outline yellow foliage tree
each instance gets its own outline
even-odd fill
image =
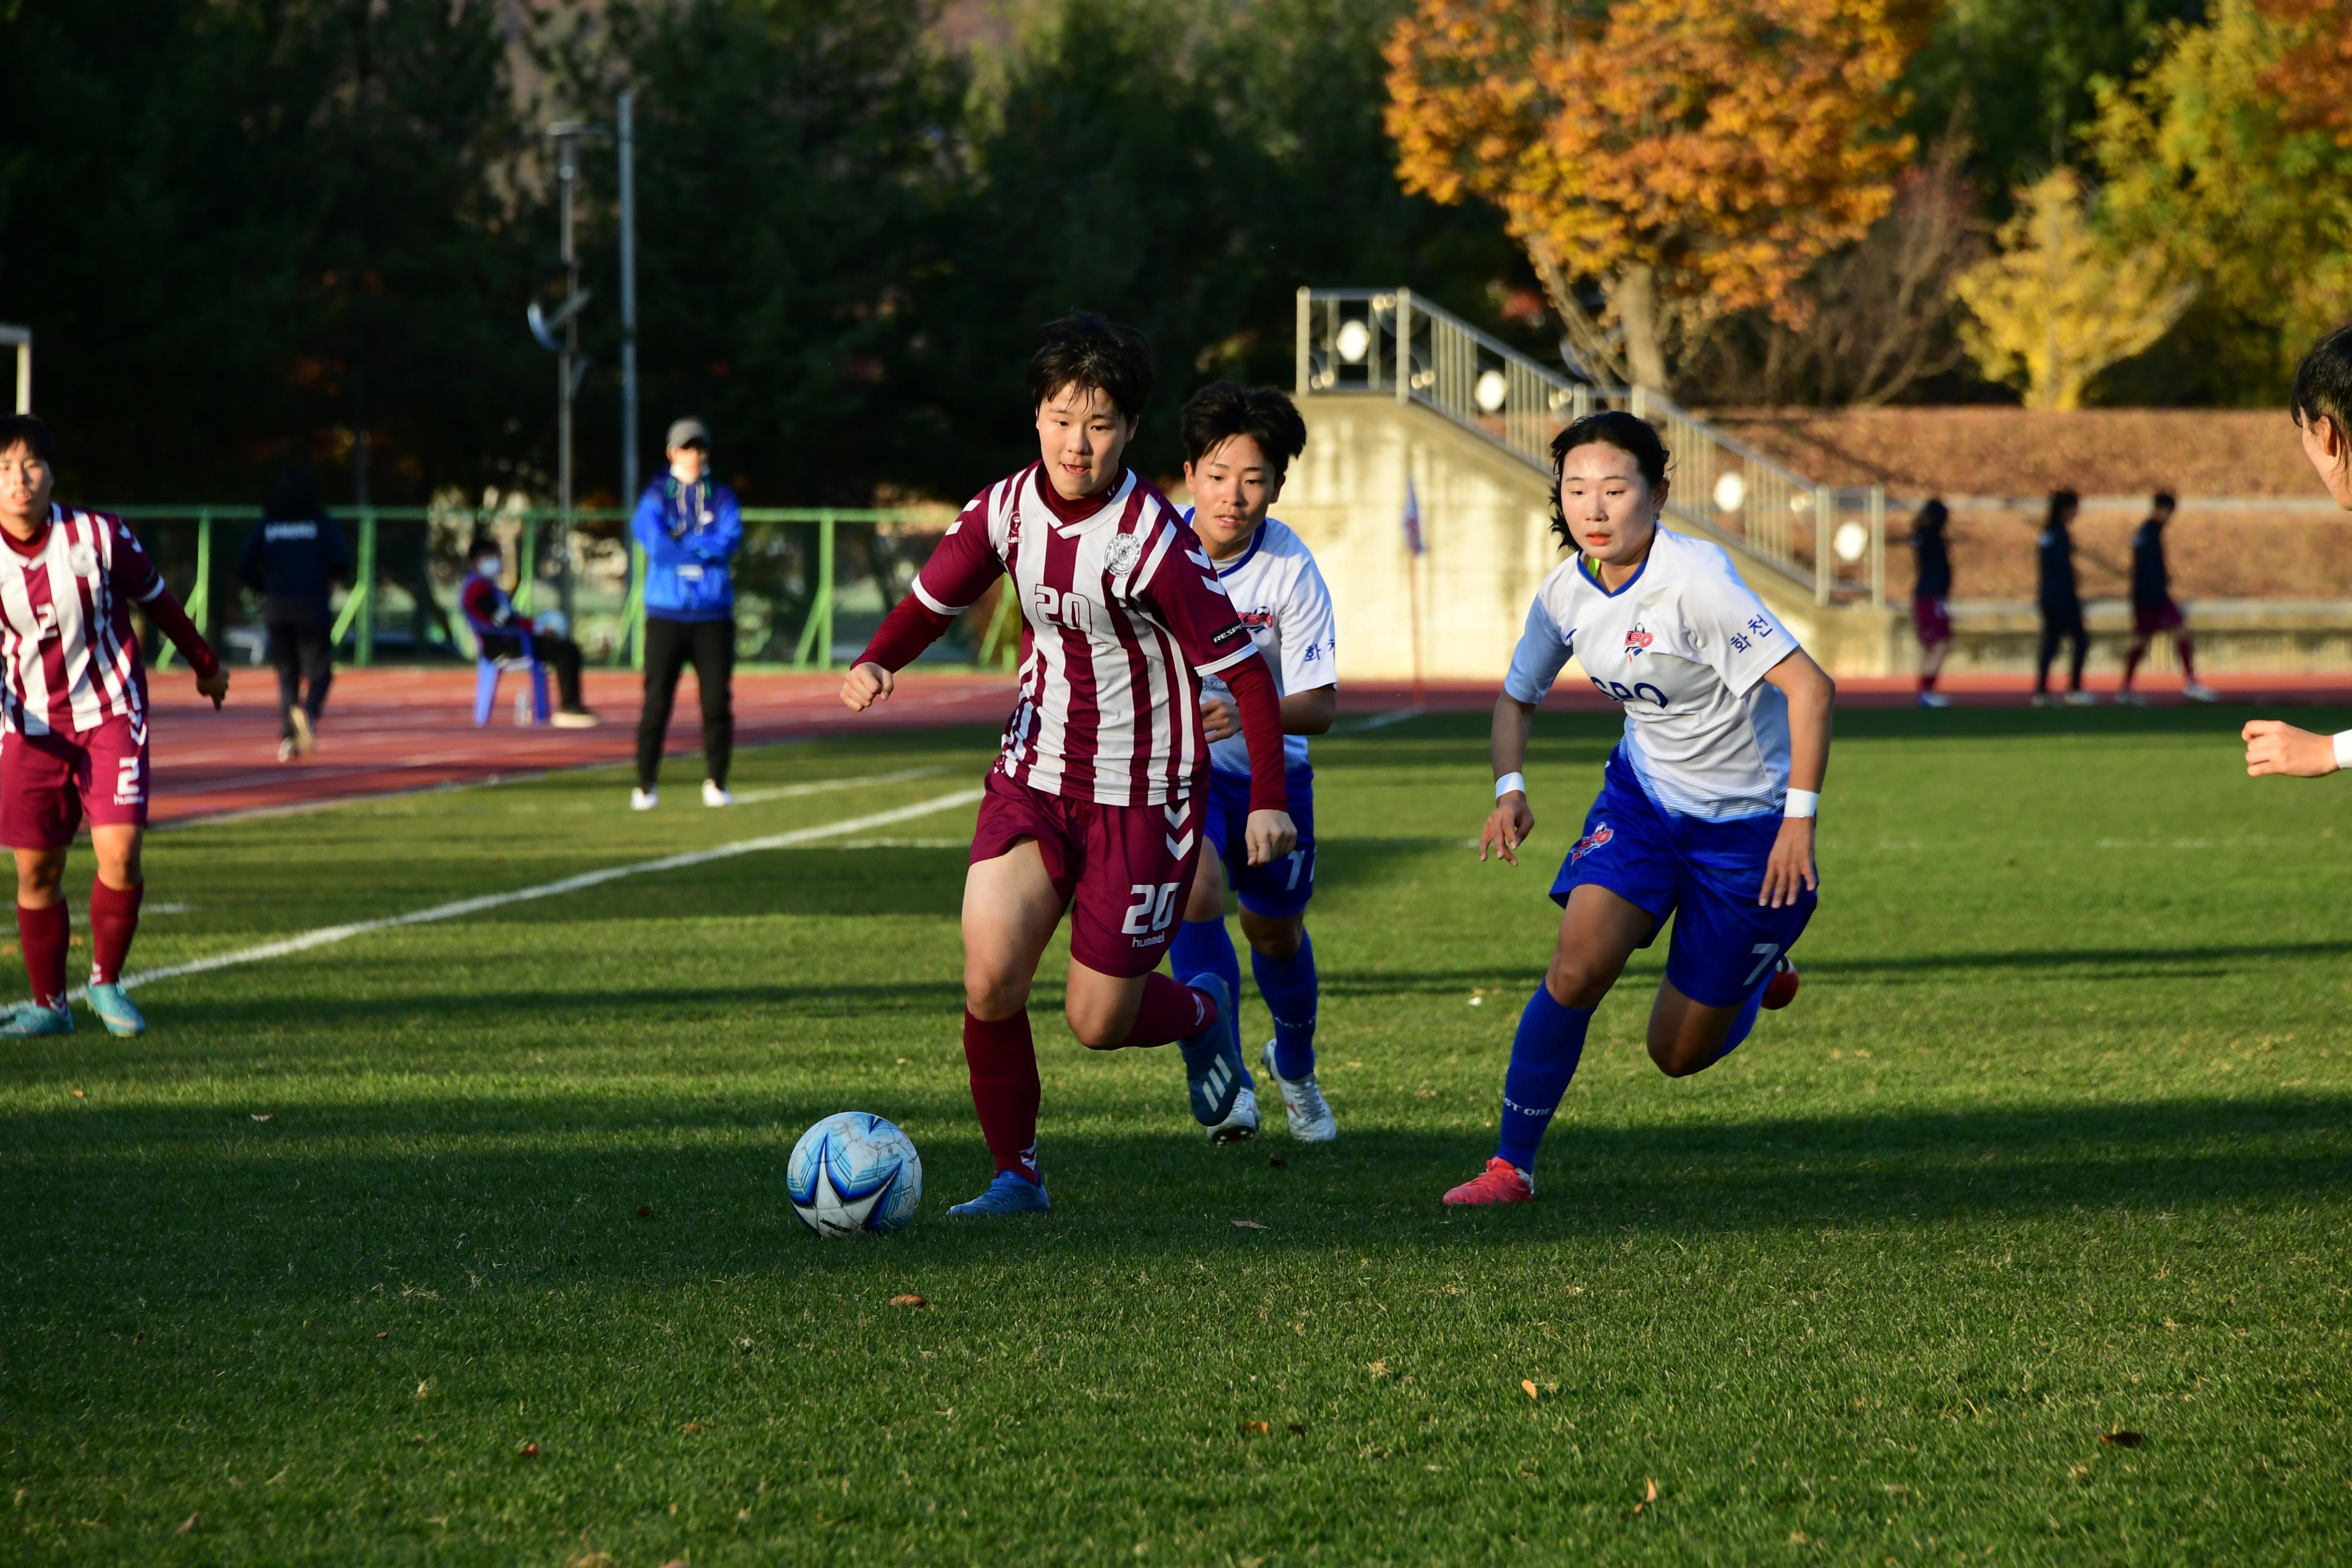
[[[1893,203],[1895,176],[1915,150],[1895,123],[1905,105],[1896,80],[1925,29],[1927,0],[1416,0],[1388,39],[1388,129],[1400,148],[1399,175],[1406,188],[1450,203],[1474,195],[1499,205],[1560,315],[1589,356],[1617,359],[1572,294],[1577,279],[1598,279],[1623,347],[1619,369],[1637,384],[1665,387],[1670,357],[1721,313],[1763,305],[1794,317],[1790,288],[1823,254],[1857,239]]]
[[[2197,296],[2196,285],[2181,280],[2169,260],[2153,251],[2121,252],[2094,229],[2085,214],[2080,181],[2063,166],[2017,194],[2016,212],[1998,231],[1999,252],[1960,275],[1954,289],[1973,319],[1962,322],[1962,342],[1990,377],[2023,384],[2029,408],[2076,409],[2084,385],[2097,372],[2148,348],[2170,328]]]

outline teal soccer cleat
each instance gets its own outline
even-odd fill
[[[1208,995],[1215,1004],[1219,1014],[1213,1024],[1178,1042],[1186,1068],[1191,1107],[1198,1121],[1204,1127],[1224,1131],[1247,1081],[1233,1021],[1234,1001],[1222,977],[1204,972],[1182,983]],[[1256,1131],[1254,1116],[1246,1131],[1233,1132],[1232,1137],[1247,1138]]]
[[[29,1001],[20,1005],[4,1019],[0,1019],[0,1037],[28,1037],[73,1034],[74,1025],[69,1006],[61,1002],[53,1008]]]
[[[947,1211],[950,1215],[992,1215],[1049,1211],[1050,1202],[1042,1183],[1030,1181],[1014,1171],[998,1171],[989,1188],[974,1199],[952,1206]]]
[[[121,1037],[135,1037],[144,1032],[145,1021],[119,982],[93,983],[88,988],[87,1002],[110,1034]]]

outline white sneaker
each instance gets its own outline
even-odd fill
[[[1260,1124],[1260,1115],[1254,1090],[1245,1085],[1238,1089],[1233,1108],[1223,1121],[1206,1130],[1211,1142],[1221,1144],[1246,1141],[1256,1137]]]
[[[706,779],[702,784],[702,801],[707,807],[723,807],[734,805],[734,798],[728,791],[711,780]]]
[[[658,804],[658,787],[650,789],[645,788],[633,788],[630,799],[631,809],[635,811],[646,811],[655,809]]]
[[[295,742],[289,738],[279,741],[277,752],[277,760],[281,763],[286,763],[295,759],[298,753]]]
[[[2148,707],[2148,700],[2145,695],[2132,689],[2125,689],[2117,692],[2114,700],[2116,705],[2130,707]]]
[[[2212,689],[2200,682],[2193,681],[2185,682],[2182,690],[2183,696],[2189,700],[2210,704],[2219,700],[2219,694]]]
[[[2086,690],[2069,690],[2063,700],[2066,705],[2072,707],[2095,707],[2098,700],[2095,694]]]
[[[1275,1066],[1275,1041],[1269,1040],[1262,1049],[1261,1064],[1265,1076],[1277,1086],[1284,1104],[1289,1135],[1297,1142],[1319,1143],[1335,1141],[1337,1134],[1336,1119],[1311,1072],[1299,1081],[1281,1078]]]

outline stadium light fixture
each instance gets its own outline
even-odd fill
[[[1480,374],[1475,384],[1474,397],[1481,411],[1489,415],[1496,414],[1504,407],[1508,396],[1508,382],[1502,371],[1490,368]]]
[[[560,212],[560,258],[551,272],[563,279],[562,302],[551,313],[535,300],[527,307],[527,321],[535,339],[558,358],[558,508],[561,536],[556,545],[559,603],[568,623],[574,616],[574,571],[571,546],[574,505],[573,458],[574,437],[573,405],[591,362],[578,351],[578,320],[590,297],[580,283],[580,262],[575,242],[575,188],[578,183],[580,142],[607,134],[604,127],[587,121],[563,121],[546,125],[541,132],[555,144]]]
[[[1737,471],[1727,471],[1718,478],[1713,489],[1713,501],[1717,510],[1726,513],[1738,512],[1743,505],[1746,498],[1746,487],[1744,477]]]
[[[1337,333],[1335,344],[1341,359],[1349,365],[1363,363],[1370,347],[1371,334],[1370,327],[1360,320],[1349,320],[1341,326]]]

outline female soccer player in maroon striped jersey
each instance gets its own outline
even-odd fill
[[[1083,311],[1050,324],[1027,373],[1042,460],[986,489],[968,505],[847,676],[841,697],[856,711],[887,698],[901,669],[1003,574],[1024,616],[1018,699],[989,775],[971,855],[962,913],[966,1001],[963,1035],[974,1101],[997,1171],[989,1189],[949,1213],[988,1215],[1047,1208],[1034,1147],[1041,1091],[1025,1005],[1037,962],[1066,908],[1073,926],[1065,1016],[1081,1042],[1097,1050],[1181,1042],[1196,1118],[1207,1126],[1225,1120],[1244,1081],[1224,982],[1206,973],[1181,984],[1154,973],[1180,918],[1199,856],[1210,757],[1200,712],[1202,676],[1220,674],[1235,699],[1253,771],[1246,839],[1253,866],[1288,855],[1297,837],[1286,806],[1282,723],[1276,686],[1197,540],[1176,510],[1121,461],[1153,379],[1147,347],[1135,330]]]
[[[2309,351],[2297,368],[2290,406],[2307,458],[2338,507],[2352,512],[2352,326],[2337,328]],[[2249,721],[2242,729],[2248,774],[2320,777],[2352,766],[2352,729],[2331,736],[2314,733],[2273,719]]]
[[[69,922],[61,887],[68,847],[86,817],[99,867],[89,902],[93,964],[87,999],[105,1027],[115,1036],[137,1036],[145,1023],[119,982],[144,893],[140,853],[151,788],[145,672],[129,613],[133,602],[189,660],[199,692],[220,706],[229,678],[121,519],[52,503],[55,445],[46,424],[27,414],[0,418],[0,840],[14,850],[17,881],[16,919],[33,998],[0,1022],[0,1037],[70,1034],[74,1026],[66,998]]]

